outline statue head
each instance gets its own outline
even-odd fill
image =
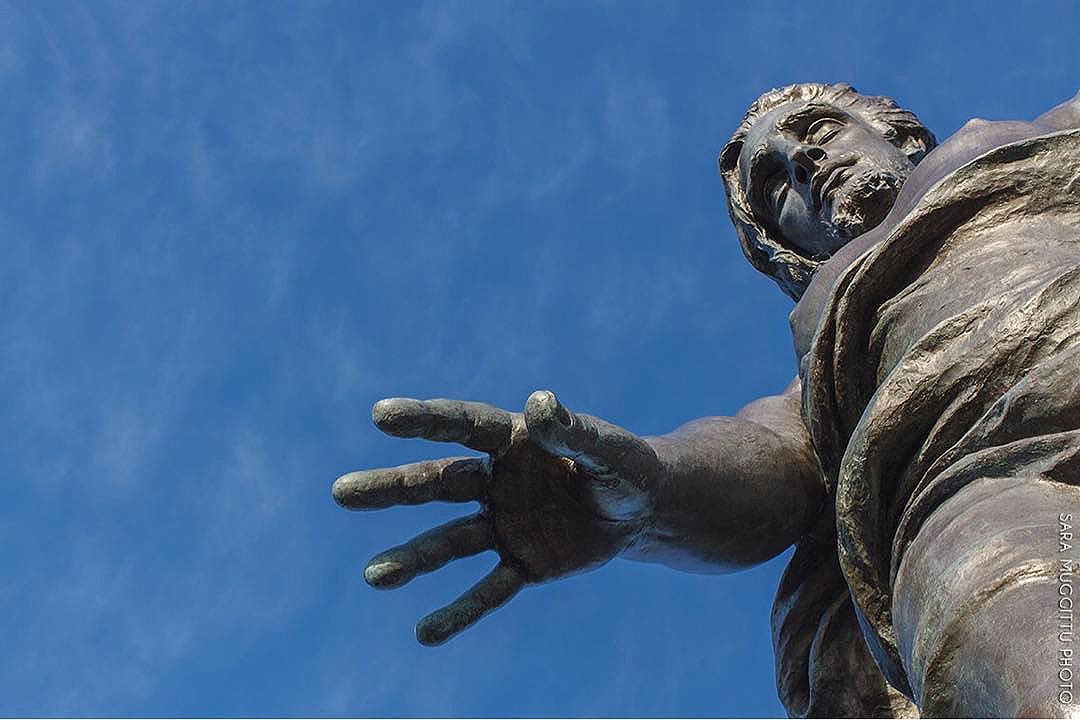
[[[890,98],[860,95],[850,85],[807,83],[771,90],[754,102],[718,160],[731,214],[743,251],[754,267],[773,278],[787,294],[798,301],[805,290],[815,269],[846,243],[882,222],[913,167],[937,144],[934,137],[913,114],[900,108]]]

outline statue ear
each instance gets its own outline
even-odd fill
[[[914,165],[918,164],[928,152],[926,144],[920,139],[914,136],[909,135],[899,147]]]
[[[730,142],[722,151],[718,158],[718,166],[721,173],[724,173],[735,168],[744,143],[739,140]]]

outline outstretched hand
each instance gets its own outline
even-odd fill
[[[568,411],[549,391],[537,391],[528,398],[524,413],[512,413],[481,403],[450,400],[386,399],[373,407],[374,424],[389,435],[459,443],[488,457],[457,457],[345,474],[334,483],[333,494],[338,503],[349,509],[374,509],[431,502],[480,502],[481,511],[437,527],[372,558],[363,573],[368,583],[381,590],[398,587],[453,560],[494,549],[500,560],[492,571],[451,604],[423,618],[416,627],[417,640],[426,645],[439,645],[503,604],[527,584],[539,583],[597,567],[634,542],[645,526],[651,506],[651,489],[656,487],[665,469],[646,440],[602,420]]]

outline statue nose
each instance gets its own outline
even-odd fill
[[[793,157],[796,166],[794,172],[796,180],[801,183],[806,183],[816,168],[818,163],[826,158],[826,154],[824,150],[818,147],[809,147],[801,146],[796,149]]]

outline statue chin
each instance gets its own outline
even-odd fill
[[[848,242],[878,225],[888,214],[906,178],[897,173],[877,170],[864,173],[854,178],[838,191],[832,203],[832,215],[829,223],[833,229],[836,242],[833,252]]]

